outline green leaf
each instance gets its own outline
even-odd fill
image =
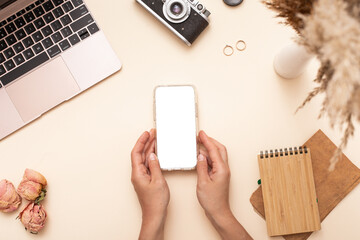
[[[35,204],[39,204],[40,202],[44,200],[45,197],[47,192],[46,189],[42,189],[41,193],[40,194],[35,200]]]

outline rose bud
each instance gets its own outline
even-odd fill
[[[18,208],[21,203],[21,198],[17,192],[16,191],[14,185],[10,182],[6,180],[1,180],[0,183],[0,211],[5,212],[10,212],[14,211]]]
[[[19,215],[18,217],[22,223],[25,227],[25,229],[30,231],[31,233],[36,234],[44,227],[47,215],[45,210],[43,206],[40,204],[38,204],[31,201]]]
[[[45,177],[41,174],[35,171],[30,169],[26,169],[22,180],[17,190],[21,197],[22,197],[30,201],[34,201],[39,196],[42,191],[42,190],[47,184]]]

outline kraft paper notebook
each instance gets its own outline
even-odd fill
[[[286,235],[320,230],[320,221],[312,167],[310,149],[299,147],[298,150],[295,146],[294,150],[291,148],[287,149],[273,150],[262,152],[258,156],[258,160],[262,186],[262,192],[264,201],[264,205],[268,235],[273,236]]]
[[[330,172],[328,170],[330,164],[330,160],[334,152],[337,148],[335,144],[320,130],[310,138],[304,145],[311,149],[311,159],[316,192],[318,200],[318,207],[321,221],[323,221],[326,217],[348,193],[350,193],[360,182],[360,169],[356,167],[343,153],[334,171]],[[253,206],[255,211],[259,213],[263,217],[265,217],[264,202],[261,185],[251,196],[250,201]],[[312,232],[302,233],[282,236],[287,240],[305,240],[309,238]]]

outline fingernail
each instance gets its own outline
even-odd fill
[[[204,155],[200,154],[198,157],[198,161],[205,161],[205,159]]]
[[[154,160],[156,160],[156,155],[153,153],[151,153],[149,157],[149,159],[153,161]]]

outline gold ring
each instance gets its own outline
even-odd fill
[[[223,50],[224,55],[229,56],[231,56],[234,52],[233,46],[232,48],[230,45],[226,45]],[[227,48],[228,49],[232,50],[229,52],[227,52]]]
[[[246,45],[245,41],[241,40],[239,40],[236,44],[236,46],[237,50],[242,51],[244,51],[246,49]],[[239,48],[238,44],[239,45],[240,42],[243,46],[241,47],[243,48]]]

